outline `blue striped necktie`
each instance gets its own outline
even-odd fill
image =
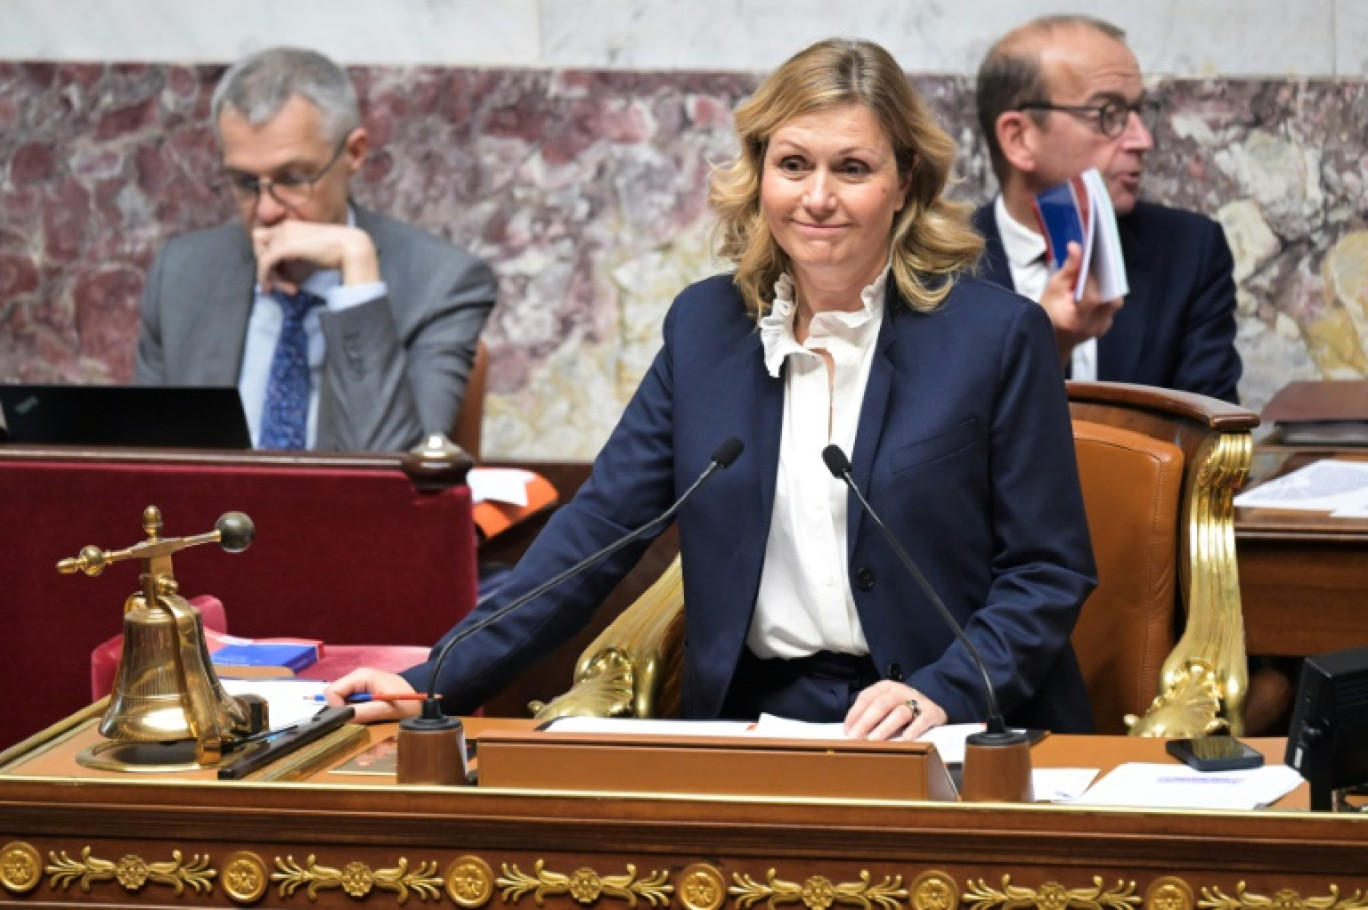
[[[259,442],[259,447],[265,449],[300,450],[307,448],[307,421],[310,392],[310,380],[308,356],[308,339],[304,329],[304,319],[311,310],[324,302],[321,298],[303,291],[292,295],[276,290],[271,296],[281,305],[283,316],[282,327],[272,361],[266,392]]]

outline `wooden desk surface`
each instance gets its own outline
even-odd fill
[[[454,903],[465,910],[499,905],[560,910],[589,906],[616,910],[758,910],[792,904],[794,910],[1026,910],[1361,910],[1368,881],[1368,817],[1281,811],[1215,813],[1046,806],[547,792],[398,786],[391,783],[335,783],[326,771],[305,783],[227,783],[193,778],[30,776],[12,759],[0,772],[0,905],[348,907]],[[1163,744],[1150,740],[1050,737],[1036,748],[1037,764],[1089,765],[1158,757]]]
[[[1368,601],[1368,519],[1333,518],[1326,512],[1239,508],[1235,516],[1236,546],[1248,650],[1250,654],[1305,656],[1368,644],[1368,615],[1363,607]],[[1368,460],[1368,451],[1346,449],[1257,446],[1251,482],[1259,482],[1288,472],[1317,459],[1328,457]]]

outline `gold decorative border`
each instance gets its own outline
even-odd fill
[[[1234,895],[1226,895],[1219,887],[1201,888],[1202,898],[1199,905],[1202,910],[1359,910],[1368,906],[1363,890],[1355,890],[1350,897],[1341,898],[1339,886],[1331,883],[1328,895],[1323,897],[1304,897],[1295,889],[1279,889],[1271,897],[1246,891],[1246,882],[1242,881],[1237,884]]]
[[[82,891],[90,893],[92,884],[114,880],[128,892],[140,891],[148,882],[172,887],[176,896],[182,896],[187,885],[196,893],[210,893],[217,873],[210,865],[210,856],[196,854],[187,864],[180,850],[172,850],[172,861],[149,862],[136,855],[129,854],[114,862],[96,857],[89,845],[81,850],[80,859],[73,859],[65,851],[49,853],[49,864],[45,870],[49,877],[49,886],[54,890],[66,890],[78,882]]]
[[[278,870],[270,875],[271,881],[277,883],[280,898],[289,897],[302,886],[306,886],[306,892],[310,900],[316,900],[319,890],[340,888],[351,897],[358,899],[366,897],[376,888],[396,893],[399,904],[405,903],[412,892],[425,902],[430,899],[440,901],[444,882],[437,874],[438,862],[422,862],[410,873],[407,859],[400,857],[397,868],[373,870],[364,862],[352,861],[340,869],[317,864],[315,855],[310,854],[303,866],[295,862],[292,855],[282,859],[276,856],[275,863]]]
[[[747,875],[737,873],[733,875],[734,885],[729,889],[738,910],[746,910],[763,899],[772,907],[779,903],[801,901],[808,910],[826,910],[834,904],[860,907],[867,910],[877,907],[881,910],[899,910],[901,904],[908,899],[908,891],[902,887],[902,876],[885,876],[881,884],[871,885],[872,877],[868,871],[861,871],[858,882],[836,884],[823,876],[810,876],[801,885],[779,879],[774,868],[770,868],[766,874],[764,883],[757,882]]]
[[[1091,877],[1092,886],[1071,888],[1052,880],[1035,887],[1012,884],[1012,874],[1004,874],[996,887],[983,878],[965,880],[963,889],[945,870],[924,871],[905,889],[901,875],[888,875],[876,882],[873,873],[861,869],[857,881],[837,882],[818,874],[798,882],[783,880],[772,866],[760,881],[743,872],[732,873],[730,886],[719,867],[705,862],[686,865],[674,886],[668,869],[639,875],[637,866],[628,863],[623,874],[605,875],[585,866],[566,874],[550,870],[545,859],[537,859],[529,874],[509,862],[501,865],[502,874],[496,877],[488,861],[476,855],[459,855],[440,876],[438,861],[415,863],[401,856],[393,868],[374,869],[357,860],[338,868],[320,865],[313,853],[301,864],[290,855],[274,857],[274,873],[258,853],[243,850],[229,854],[217,871],[208,856],[173,850],[170,860],[153,862],[131,854],[114,861],[94,856],[94,848],[86,845],[74,859],[65,851],[49,851],[45,868],[38,848],[17,839],[0,847],[0,887],[12,894],[28,894],[40,885],[45,874],[52,891],[68,891],[76,887],[89,894],[97,884],[111,882],[132,893],[153,884],[170,887],[176,896],[210,894],[218,877],[226,897],[239,904],[257,903],[275,883],[280,898],[290,898],[302,889],[311,902],[324,890],[339,889],[359,901],[378,891],[392,892],[401,906],[412,896],[441,904],[444,894],[461,910],[479,910],[499,896],[502,905],[514,905],[529,896],[539,908],[547,897],[564,895],[586,907],[607,898],[624,901],[628,910],[636,910],[639,901],[653,908],[668,908],[677,892],[682,910],[722,910],[730,902],[733,910],[754,910],[762,903],[772,910],[784,904],[801,904],[807,910],[829,910],[836,906],[873,910],[1368,910],[1368,894],[1362,889],[1342,892],[1339,884],[1328,884],[1328,893],[1309,897],[1287,887],[1266,895],[1250,891],[1241,880],[1231,894],[1216,886],[1202,887],[1198,900],[1190,883],[1176,876],[1156,876],[1138,896],[1136,880],[1118,880],[1109,887],[1101,876]]]
[[[626,864],[626,874],[603,876],[585,866],[567,875],[546,870],[543,858],[535,862],[531,875],[524,874],[516,864],[501,864],[502,874],[496,881],[505,904],[516,903],[530,892],[537,906],[541,906],[548,895],[568,894],[580,904],[592,904],[602,896],[624,899],[630,908],[635,908],[638,898],[644,898],[651,906],[666,907],[675,888],[668,884],[669,872],[654,871],[638,881],[636,865]]]
[[[971,910],[989,910],[999,908],[1032,906],[1042,910],[1137,910],[1143,901],[1135,892],[1137,884],[1133,881],[1120,881],[1111,889],[1106,889],[1101,876],[1093,876],[1093,887],[1069,889],[1054,881],[1047,881],[1037,889],[1012,885],[1010,874],[1003,874],[1001,890],[989,886],[985,879],[970,879],[964,896]]]

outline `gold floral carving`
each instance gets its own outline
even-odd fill
[[[579,903],[588,905],[605,896],[627,900],[628,908],[635,908],[638,898],[643,898],[653,906],[667,906],[674,889],[668,882],[669,872],[654,872],[638,881],[636,866],[627,863],[625,875],[601,876],[592,869],[581,868],[568,875],[546,870],[544,860],[538,859],[534,865],[531,875],[523,874],[517,865],[502,864],[503,875],[496,880],[496,885],[503,890],[504,903],[515,903],[530,892],[539,907],[548,895],[568,894]]]
[[[709,863],[697,863],[689,866],[682,870],[679,881],[678,892],[681,902],[687,910],[719,910],[725,901],[727,894],[726,882],[720,871]]]
[[[449,868],[446,875],[446,892],[458,906],[470,910],[483,906],[493,895],[494,879],[492,870],[488,863],[477,857],[466,855],[455,860]]]
[[[1368,906],[1363,890],[1355,890],[1351,896],[1342,897],[1338,885],[1330,885],[1330,894],[1320,897],[1303,897],[1294,889],[1281,889],[1269,896],[1247,892],[1245,882],[1239,882],[1233,895],[1227,895],[1218,888],[1202,888],[1202,899],[1199,903],[1201,910],[1359,910]]]
[[[1030,906],[1043,910],[1135,910],[1141,903],[1141,898],[1135,894],[1136,885],[1134,881],[1126,882],[1118,881],[1114,888],[1106,889],[1100,876],[1093,876],[1093,887],[1068,889],[1056,882],[1046,882],[1037,889],[1012,885],[1009,875],[1003,875],[1001,890],[990,887],[983,879],[968,881],[969,886],[964,896],[969,905],[969,910],[989,910],[1001,907],[1016,908]]]
[[[734,885],[728,891],[735,897],[738,910],[745,910],[763,899],[772,907],[797,900],[810,910],[826,910],[834,904],[860,907],[867,910],[877,906],[881,910],[897,910],[908,898],[908,891],[902,887],[902,876],[886,877],[877,885],[871,883],[872,877],[868,871],[861,871],[858,882],[836,884],[822,876],[813,876],[799,884],[778,879],[774,868],[767,871],[763,884],[741,873],[733,874]]]
[[[919,876],[914,882],[910,890],[912,910],[956,910],[959,903],[959,888],[953,878],[943,872],[935,871],[928,871]]]
[[[6,844],[0,851],[0,884],[8,891],[18,894],[26,893],[38,885],[42,876],[41,856],[37,849],[28,843],[16,841]]]
[[[1175,877],[1163,876],[1153,881],[1146,890],[1144,910],[1194,910],[1194,897],[1191,887],[1183,880]]]
[[[140,891],[148,882],[172,887],[177,896],[183,894],[187,884],[195,893],[210,893],[217,872],[209,867],[210,857],[196,855],[186,864],[180,850],[172,851],[172,861],[148,862],[137,856],[128,855],[115,862],[93,857],[91,847],[84,847],[78,859],[72,859],[65,851],[49,854],[50,863],[44,871],[50,876],[49,887],[65,890],[78,881],[83,891],[90,892],[92,883],[114,880],[128,892]]]
[[[364,863],[352,862],[340,869],[318,865],[314,855],[310,855],[302,867],[290,857],[274,859],[279,871],[271,874],[271,881],[279,883],[279,894],[283,897],[289,896],[302,886],[306,886],[309,899],[316,899],[320,890],[340,888],[354,899],[365,898],[375,888],[396,893],[399,904],[405,903],[411,893],[417,895],[421,901],[440,900],[444,880],[437,875],[438,863],[422,862],[410,873],[407,859],[400,857],[397,868],[372,870]]]
[[[227,857],[223,866],[221,879],[224,890],[231,899],[240,903],[251,903],[262,897],[268,887],[269,879],[266,864],[258,854],[248,851],[238,851]]]

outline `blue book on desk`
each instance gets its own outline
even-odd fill
[[[211,653],[210,657],[216,668],[239,667],[279,667],[294,673],[310,666],[318,660],[318,647],[310,642],[249,642],[227,643]]]

